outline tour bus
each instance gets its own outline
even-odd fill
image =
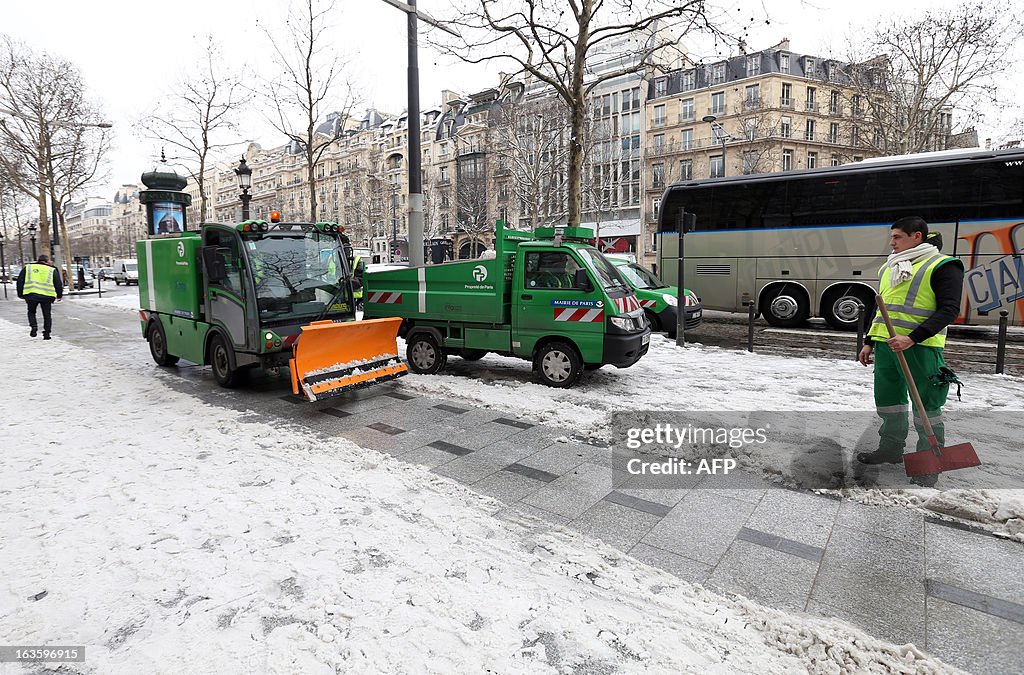
[[[889,228],[898,217],[920,215],[943,237],[943,253],[959,257],[966,267],[965,290],[959,323],[982,324],[998,322],[1001,311],[1007,311],[1012,324],[1024,324],[1024,168],[1024,149],[991,150],[973,149],[871,159],[843,166],[682,182],[670,185],[661,197],[657,227],[659,269],[666,284],[676,284],[680,229],[685,230],[682,242],[685,286],[701,289],[703,308],[744,312],[751,301],[771,326],[788,327],[803,324],[810,316],[821,316],[836,329],[855,330],[859,306],[864,305],[871,320],[879,269],[889,253]]]

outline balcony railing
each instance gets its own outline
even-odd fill
[[[790,109],[794,107],[794,99],[786,97],[782,97],[780,100],[780,106],[784,108],[790,108]]]
[[[761,97],[753,97],[751,98],[747,98],[743,101],[742,108],[744,110],[751,110],[760,109],[763,105]]]
[[[691,110],[686,112],[681,112],[679,115],[679,123],[686,123],[695,121],[695,116],[694,111]]]
[[[805,101],[805,110],[809,112],[818,112],[818,104],[814,101]]]

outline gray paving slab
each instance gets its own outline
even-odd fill
[[[834,519],[840,505],[838,501],[810,494],[781,489],[773,489],[766,492],[746,523],[746,527],[818,547],[824,547],[828,541]]]
[[[936,598],[928,598],[927,650],[942,660],[969,672],[1014,675],[1024,672],[1024,625],[984,613]]]
[[[904,621],[894,620],[891,611],[881,614],[874,610],[868,614],[858,614],[847,608],[837,608],[819,600],[811,599],[806,606],[806,613],[842,620],[873,636],[899,645],[911,643],[924,650],[926,641],[926,625],[923,615],[909,614]],[[888,599],[880,597],[878,601],[881,606]]]
[[[647,544],[714,566],[718,563],[754,509],[754,504],[694,489],[676,505],[669,513],[642,541]]]
[[[672,507],[637,497],[614,490],[603,498],[605,501],[627,507],[661,518],[668,514]]]
[[[492,458],[479,456],[475,452],[471,454],[459,457],[431,470],[436,474],[452,478],[466,484],[472,484],[477,482],[501,469],[505,464]]]
[[[924,526],[927,556],[926,573],[928,578],[1016,603],[1024,603],[1024,575],[1020,572],[1024,566],[1024,545],[1014,541],[1002,540],[989,535],[965,531],[927,522]]]
[[[813,562],[817,564],[823,557],[825,549],[783,537],[743,527],[737,536],[737,540],[751,543]]]
[[[654,488],[624,489],[616,487],[616,491],[630,496],[664,505],[668,507],[673,507],[689,493],[689,489],[666,489]]]
[[[826,549],[810,598],[815,603],[827,606],[842,616],[870,627],[873,634],[889,639],[899,636],[912,636],[917,645],[923,637],[925,616],[924,549],[909,543],[836,526]]]
[[[401,434],[391,436],[381,433],[385,438],[375,440],[375,449],[397,456],[411,450],[422,447],[443,439],[445,431],[429,427],[405,432]]]
[[[553,513],[544,509],[535,507],[527,503],[520,501],[500,511],[497,515],[519,522],[523,516],[539,519],[549,524],[561,526],[569,526],[570,519],[566,517]]]
[[[558,479],[558,475],[531,467],[529,467],[516,463],[505,466],[504,471],[528,477],[532,479],[540,481],[546,484],[551,483]]]
[[[641,542],[637,544],[629,551],[630,555],[644,563],[664,570],[684,580],[694,583],[704,583],[712,570],[712,566]]]
[[[507,503],[515,503],[544,486],[545,482],[511,472],[499,470],[474,484],[473,489]]]
[[[769,606],[795,611],[803,611],[818,570],[818,563],[746,541],[735,540],[708,578],[706,584],[711,587],[741,595]]]
[[[505,460],[509,465],[533,454],[538,450],[534,448],[524,446],[515,442],[515,436],[509,438],[500,440],[489,444],[476,450],[477,453],[495,458]]]
[[[645,513],[626,506],[603,500],[595,504],[571,522],[570,526],[589,536],[598,538],[619,549],[627,551],[637,544],[644,535],[660,521],[660,516]]]
[[[926,585],[929,598],[937,598],[1024,625],[1024,605],[940,582],[929,578]]]
[[[501,412],[496,410],[483,408],[474,408],[465,413],[458,415],[445,414],[444,419],[444,424],[455,429],[471,429],[484,425],[504,415]],[[522,430],[516,429],[511,429],[514,433]]]
[[[565,474],[574,468],[597,457],[603,451],[592,446],[575,443],[553,443],[518,461],[519,464],[539,469],[559,475]],[[610,485],[611,471],[607,470],[606,474]]]
[[[497,442],[508,439],[520,431],[516,428],[497,424],[482,423],[465,429],[451,428],[451,435],[454,443],[472,449],[480,449]],[[448,426],[442,423],[441,427]]]
[[[840,505],[835,521],[836,525],[898,540],[920,546],[924,540],[924,515],[917,511],[900,507],[867,505],[843,500]]]
[[[468,455],[474,451],[470,449],[444,440],[439,440],[428,444],[431,447],[446,452],[454,456],[461,456]]]
[[[432,469],[455,459],[456,455],[431,447],[429,445],[407,451],[397,456],[402,460],[410,463],[417,464]]]
[[[587,510],[611,491],[610,471],[605,467],[585,463],[576,467],[523,500],[526,504],[543,509],[570,519],[577,517]]]

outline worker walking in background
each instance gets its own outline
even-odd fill
[[[903,352],[940,446],[945,444],[941,409],[946,400],[950,383],[958,381],[943,359],[947,328],[959,315],[964,277],[963,263],[959,259],[941,254],[942,239],[937,233],[929,236],[928,225],[922,218],[912,216],[899,219],[892,225],[890,241],[892,253],[880,272],[879,292],[890,314],[896,336],[890,338],[881,314],[877,315],[869,330],[867,343],[859,354],[859,361],[866,366],[875,352],[874,395],[877,413],[882,420],[878,451],[858,453],[857,460],[863,464],[902,463],[905,443],[908,436],[908,386],[895,354]],[[914,409],[915,424],[919,437],[916,450],[922,451],[930,448],[918,411]],[[927,486],[935,485],[937,475],[916,476],[912,482]]]
[[[51,310],[52,302],[61,300],[63,293],[63,285],[60,275],[54,267],[50,265],[48,255],[39,255],[37,262],[26,264],[19,274],[17,281],[17,295],[27,302],[27,311],[31,337],[36,337],[38,330],[36,313],[38,307],[42,307],[43,321],[43,340],[51,340],[52,317]]]

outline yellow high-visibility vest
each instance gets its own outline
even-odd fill
[[[34,294],[52,298],[56,298],[57,294],[54,285],[53,276],[56,270],[48,265],[37,263],[28,263],[25,267],[25,276],[23,290],[24,295]]]
[[[880,280],[879,292],[888,310],[896,335],[908,335],[934,313],[937,308],[937,299],[931,285],[932,274],[941,265],[958,259],[941,254],[937,254],[931,257],[919,260],[912,265],[912,277],[894,287],[891,283],[892,268],[886,268]],[[889,336],[882,317],[878,312],[868,333],[869,338],[888,340]],[[924,346],[943,348],[946,341],[947,327],[944,327],[939,333],[919,343]]]

